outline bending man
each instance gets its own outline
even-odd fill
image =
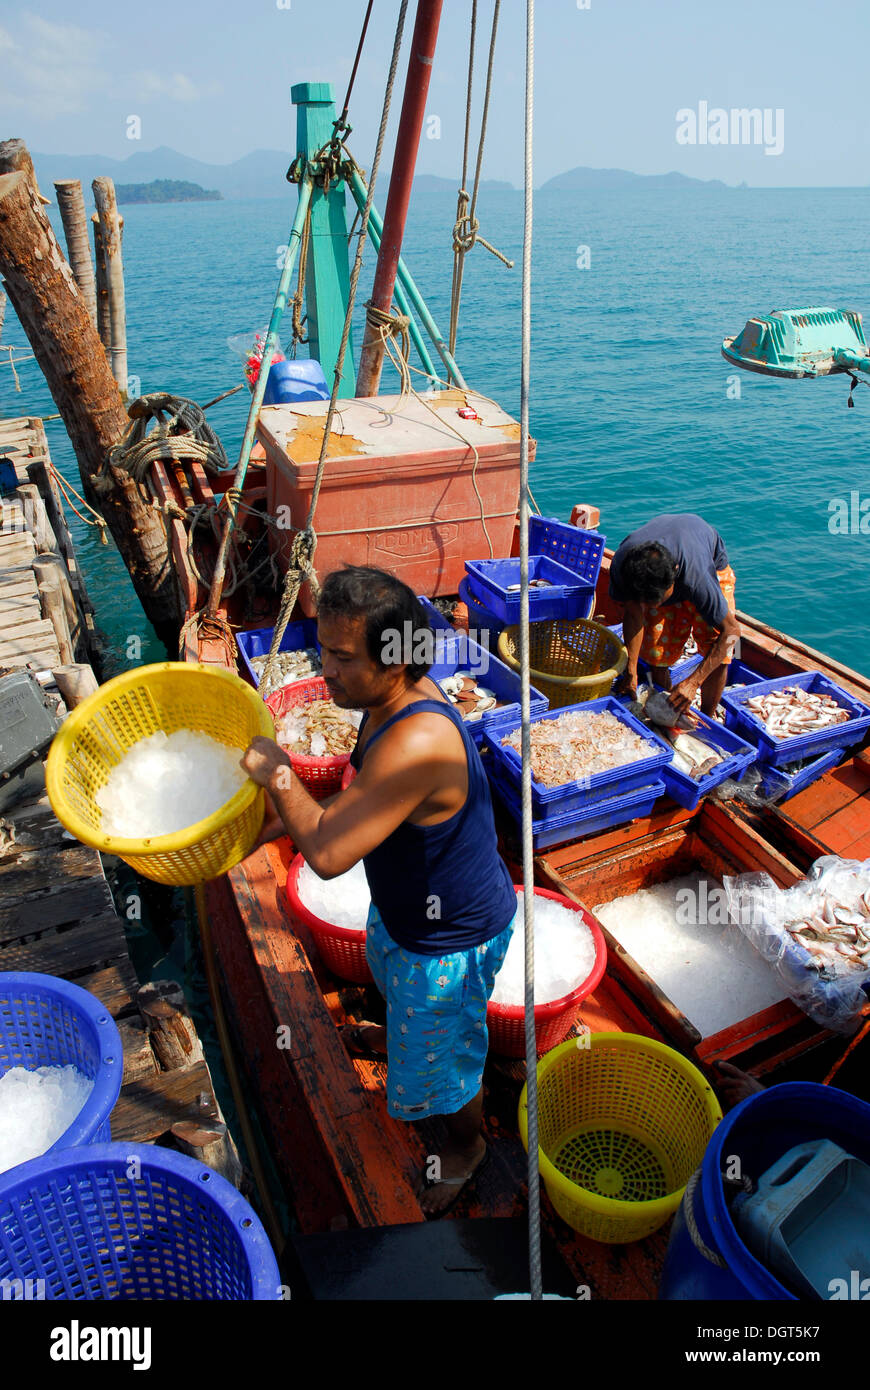
[[[628,663],[619,688],[637,690],[639,657],[649,664],[654,682],[667,690],[671,687],[669,667],[678,662],[690,632],[694,635],[703,658],[701,665],[671,691],[670,701],[678,712],[686,711],[700,689],[702,712],[713,716],[720,701],[740,627],[734,612],[735,575],[728,561],[722,537],[697,514],[660,514],[624,539],[612,558],[610,570],[610,596],[624,606],[623,640],[628,652]]]

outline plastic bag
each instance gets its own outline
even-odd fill
[[[780,889],[769,875],[758,872],[723,878],[730,918],[776,971],[790,998],[820,1026],[841,1033],[851,1033],[857,1024],[862,1007],[866,1006],[870,985],[870,968],[851,968],[844,957],[820,970],[813,964],[815,958],[787,931],[787,924],[798,922],[822,910],[826,897],[847,908],[860,910],[862,895],[870,896],[870,860],[858,861],[827,855],[814,862],[806,878],[787,890]]]
[[[726,779],[711,791],[711,795],[717,799],[724,800],[735,798],[756,809],[763,809],[777,803],[790,789],[790,782],[773,768],[765,768],[763,772],[757,765],[753,764],[746,771],[739,781],[731,778]],[[762,788],[763,781],[767,781],[768,789],[766,793]]]
[[[259,375],[266,339],[268,335],[268,327],[258,331],[236,334],[228,337],[227,344],[235,354],[242,358],[245,365],[245,376],[252,390]],[[279,343],[276,343],[271,356],[271,364],[286,360]]]

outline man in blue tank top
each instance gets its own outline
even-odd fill
[[[487,1048],[486,1007],[512,932],[518,902],[507,868],[498,854],[488,784],[478,753],[459,715],[426,674],[432,661],[420,661],[417,633],[431,634],[426,616],[410,588],[381,570],[349,566],[326,577],[319,604],[318,627],[324,676],[331,699],[341,707],[366,711],[352,759],[358,774],[348,789],[325,802],[315,801],[292,771],[287,756],[271,739],[255,738],[242,765],[273,799],[281,824],[316,873],[329,880],[363,860],[372,898],[367,934],[367,959],[387,1006],[386,1028],[367,1023],[345,1031],[350,1049],[386,1053],[388,1060],[388,1107],[392,1116],[408,1121],[443,1115],[449,1140],[421,1183],[420,1202],[428,1216],[443,1213],[489,1155],[482,1131],[482,1077]]]

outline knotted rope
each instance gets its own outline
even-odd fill
[[[410,333],[410,317],[394,311],[384,311],[372,305],[370,300],[365,303],[367,324],[380,340],[385,352],[389,355],[399,373],[401,385],[399,405],[403,405],[412,390],[408,360],[411,346]],[[391,339],[399,339],[397,355],[388,349]]]
[[[100,495],[111,491],[112,484],[108,471],[110,466],[128,472],[138,484],[144,481],[153,463],[162,459],[197,459],[205,466],[220,471],[228,467],[226,455],[218,436],[206,420],[202,410],[196,403],[187,399],[161,392],[147,395],[132,402],[128,409],[130,423],[121,440],[109,452],[100,471],[93,479],[95,489]],[[157,422],[149,434],[148,427],[152,421]],[[162,418],[168,411],[169,419]]]

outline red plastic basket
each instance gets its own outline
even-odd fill
[[[557,902],[579,913],[590,930],[595,944],[595,959],[589,975],[574,991],[558,1000],[536,1005],[534,1009],[537,1051],[539,1055],[547,1052],[564,1040],[576,1020],[580,1004],[597,986],[605,971],[607,960],[607,948],[601,929],[593,917],[579,904],[551,890],[535,887],[534,894]],[[490,1049],[501,1056],[521,1058],[525,1055],[524,1007],[520,1005],[495,1004],[490,1002],[487,1009],[487,1021]]]
[[[348,928],[326,922],[317,917],[304,906],[298,894],[298,877],[305,858],[298,853],[291,863],[288,873],[285,892],[290,916],[308,929],[314,938],[320,955],[325,965],[338,977],[347,981],[359,984],[374,983],[366,958],[366,929]]]
[[[286,748],[293,770],[316,800],[321,800],[341,789],[343,771],[348,766],[350,754],[332,755],[317,757],[295,753]],[[269,696],[265,702],[276,722],[292,707],[311,704],[315,701],[330,698],[324,679],[318,676],[304,679],[282,687]]]

